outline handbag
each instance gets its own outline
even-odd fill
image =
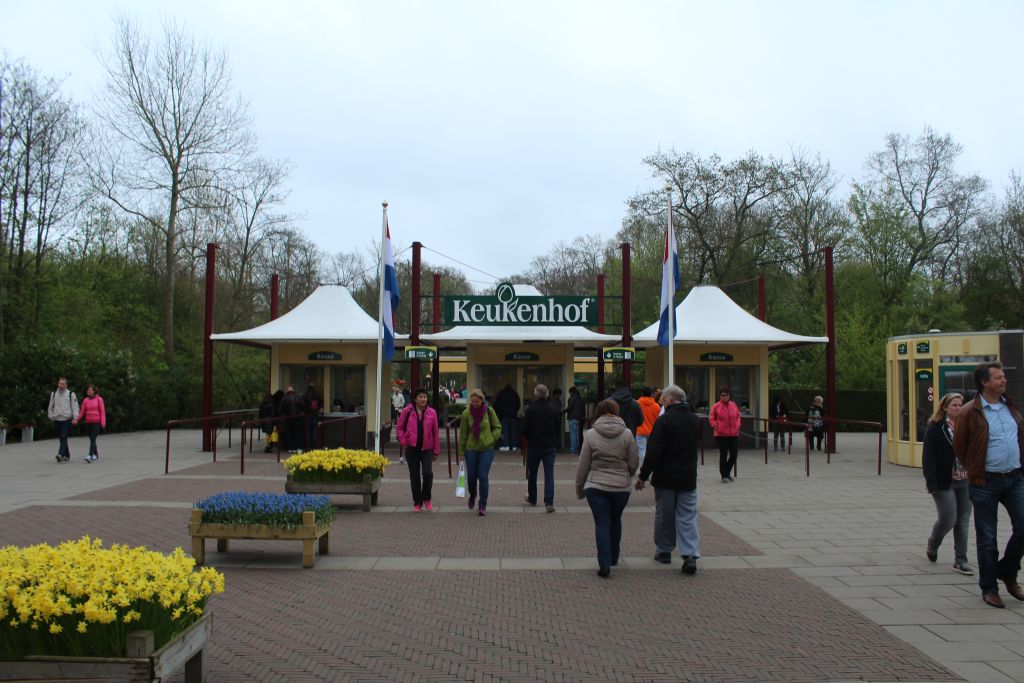
[[[269,445],[277,443],[279,439],[278,431],[277,426],[274,426],[273,430],[267,437],[267,444]]]
[[[459,498],[464,498],[466,495],[466,472],[464,462],[460,463],[456,481],[456,490],[455,495]]]

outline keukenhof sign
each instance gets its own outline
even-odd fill
[[[448,325],[542,326],[577,325],[596,325],[597,297],[542,296],[517,296],[512,284],[502,283],[497,286],[493,296],[445,296],[443,302],[444,309],[443,322]]]

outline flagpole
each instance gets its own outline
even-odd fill
[[[671,281],[669,287],[671,298],[669,310],[669,319],[668,367],[666,387],[674,383],[674,343],[676,334],[675,321],[674,293],[678,284],[675,280],[675,267],[670,265],[667,269]],[[665,188],[667,196],[668,209],[666,243],[667,258],[675,258],[671,247],[673,243],[672,206],[672,185],[668,182]]]
[[[384,324],[385,272],[385,267],[387,231],[387,213],[388,201],[383,201],[382,206],[382,229],[380,247],[378,326],[376,379],[377,395],[376,405],[374,409],[376,417],[375,442],[375,453],[381,454],[381,434],[382,424],[380,407],[382,399],[383,346]]]

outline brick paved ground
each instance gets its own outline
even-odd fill
[[[971,643],[935,642],[958,637],[956,629],[912,626],[930,619],[892,618],[922,606],[941,611],[950,627],[965,620],[1024,636],[1024,609],[978,610],[971,580],[938,573],[938,565],[909,566],[931,511],[897,505],[884,510],[878,500],[909,501],[921,483],[897,471],[879,479],[870,476],[871,461],[863,457],[826,468],[816,462],[815,481],[802,478],[802,461],[791,455],[765,466],[757,454],[744,453],[739,482],[719,484],[714,461],[701,470],[702,569],[692,578],[651,560],[651,493],[635,494],[624,517],[623,561],[608,580],[596,577],[590,511],[572,494],[572,458],[560,459],[555,514],[523,508],[522,462],[506,454],[492,470],[492,513],[485,519],[469,513],[455,496],[445,467],[437,467],[437,513],[410,513],[404,469],[390,468],[378,509],[365,514],[349,503],[340,509],[332,532],[332,552],[309,571],[301,570],[298,543],[233,542],[231,552],[207,554],[227,574],[227,591],[209,604],[216,623],[208,661],[211,681],[828,681],[959,680],[951,668],[971,680],[1014,680],[1010,665],[1024,659],[1013,652],[1000,670],[959,666],[955,653],[973,652]],[[185,530],[190,501],[221,490],[283,490],[281,466],[258,453],[240,478],[236,456],[221,453],[222,461],[183,468],[165,477],[149,471],[102,486],[75,488],[69,476],[64,496],[0,514],[0,542],[23,544],[89,535],[164,550],[189,544]]]

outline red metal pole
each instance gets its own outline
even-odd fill
[[[270,319],[273,320],[277,319],[278,315],[279,299],[279,275],[275,272],[271,277],[270,304]]]
[[[825,292],[826,334],[829,340],[826,349],[826,398],[828,409],[835,418],[836,412],[836,342],[833,255],[833,248],[829,246],[824,248],[825,264]],[[826,446],[829,452],[836,452],[836,437],[835,422],[826,424]]]
[[[207,418],[212,417],[212,366],[213,344],[211,337],[213,330],[216,272],[216,256],[217,244],[208,242],[206,257],[205,308],[204,321],[204,334],[203,345],[204,351],[202,401],[202,417]],[[202,436],[202,449],[204,453],[210,451],[212,442],[215,437],[215,431],[208,421],[203,423]]]
[[[600,273],[597,277],[597,287],[598,307],[597,311],[598,333],[605,334],[605,273]],[[606,397],[605,388],[605,367],[602,349],[599,348],[597,355],[597,366],[598,370],[597,387],[597,399],[602,400]]]
[[[766,321],[766,306],[765,283],[765,277],[763,273],[761,273],[758,278],[758,319],[763,322]]]
[[[171,425],[168,421],[167,428],[166,442],[165,459],[165,474],[169,474],[170,448],[170,439]]]
[[[622,259],[622,345],[628,347],[632,344],[631,329],[631,276],[630,245],[628,242],[621,245]],[[622,375],[627,387],[632,387],[632,362],[627,360],[622,362]]]
[[[415,240],[412,245],[412,275],[410,299],[410,341],[411,345],[419,345],[420,341],[419,335],[420,327],[420,301],[421,253],[422,243]],[[409,364],[410,389],[413,390],[421,385],[419,361],[411,360]]]
[[[441,278],[440,273],[434,273],[432,279],[432,306],[433,330],[435,333],[440,332],[439,318],[440,316],[440,300]],[[440,361],[438,353],[433,360],[432,365],[434,379],[435,378],[433,390],[433,405],[439,408],[440,372]]]

